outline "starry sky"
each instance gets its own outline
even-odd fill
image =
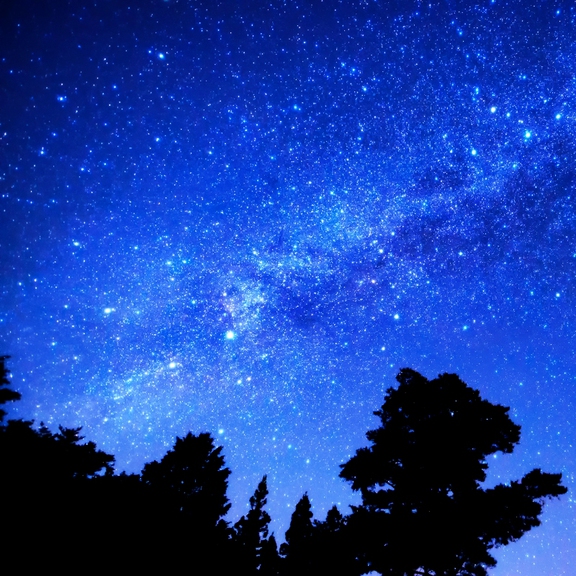
[[[569,573],[576,562],[575,448],[576,422],[576,10],[572,2],[549,0],[169,0],[52,0],[9,0],[0,9],[0,341],[22,399],[9,415],[82,428],[86,437],[117,457],[117,470],[140,471],[145,462],[160,458],[180,434],[210,431],[223,446],[230,469],[231,521],[239,518],[262,475],[268,473],[269,509],[280,541],[296,501],[307,490],[318,519],[336,502],[343,511],[358,499],[338,476],[339,465],[366,443],[365,432],[379,424],[373,415],[401,367],[412,367],[430,378],[453,371],[490,401],[511,406],[511,418],[522,426],[522,441],[513,454],[492,459],[488,484],[516,479],[535,467],[563,474],[570,493],[546,506],[542,526],[499,552],[495,576],[556,576]]]

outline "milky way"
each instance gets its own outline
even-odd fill
[[[144,463],[162,456],[178,435],[209,430],[223,446],[231,475],[232,521],[242,513],[261,476],[267,473],[274,528],[281,539],[296,501],[307,490],[318,519],[336,502],[344,512],[357,499],[338,476],[339,466],[366,442],[364,433],[379,423],[373,416],[399,369],[408,365],[429,377],[454,371],[489,400],[511,406],[511,417],[522,426],[522,441],[513,455],[493,459],[490,482],[509,482],[535,467],[562,473],[570,494],[547,505],[541,527],[499,553],[495,576],[569,574],[576,562],[575,478],[576,162],[576,10],[569,2],[504,0],[423,2],[245,1],[29,2],[3,7],[0,23],[1,352],[9,354],[14,386],[24,394],[11,416],[82,427],[86,437],[117,457],[117,470],[139,471]]]

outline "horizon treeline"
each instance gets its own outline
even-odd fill
[[[236,573],[248,576],[301,576],[327,574],[358,576],[373,571],[384,575],[483,576],[496,563],[489,550],[516,540],[539,523],[545,500],[566,493],[560,475],[533,470],[520,480],[483,490],[487,456],[499,451],[511,453],[520,438],[520,427],[510,420],[507,407],[491,404],[453,374],[443,374],[431,381],[409,368],[398,373],[398,387],[388,389],[382,407],[373,414],[380,418],[380,426],[366,434],[370,443],[340,467],[340,476],[362,495],[362,503],[345,515],[334,505],[323,520],[314,519],[307,493],[297,502],[281,546],[269,528],[267,475],[263,476],[249,502],[249,511],[234,524],[224,519],[231,506],[226,492],[231,471],[226,465],[222,449],[208,432],[177,437],[174,446],[159,460],[145,464],[140,474],[114,473],[114,456],[99,450],[93,442],[82,443],[81,428],[61,428],[55,434],[42,424],[35,429],[31,420],[5,420],[6,412],[0,408],[0,485],[3,561],[28,569],[153,571],[219,575]],[[6,355],[0,358],[0,405],[20,399],[20,394],[11,389]]]

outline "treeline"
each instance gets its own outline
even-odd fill
[[[340,475],[362,494],[362,504],[345,516],[334,506],[323,521],[315,520],[306,493],[296,505],[284,541],[280,546],[269,530],[270,518],[266,510],[268,489],[265,475],[252,495],[248,512],[233,525],[225,519],[230,507],[227,490],[230,473],[221,450],[209,433],[180,437],[162,459],[146,464],[140,474],[114,474],[114,457],[98,449],[93,442],[84,442],[79,429],[60,427],[56,433],[25,420],[5,420],[6,412],[0,411],[0,482],[3,564],[12,558],[24,569],[56,568],[61,572],[103,570],[253,576],[361,575],[371,571],[392,575],[479,576],[496,563],[488,550],[517,539],[539,523],[544,499],[565,493],[560,474],[548,474],[535,469],[519,481],[485,490],[479,484],[485,479],[486,457],[496,451],[511,452],[519,440],[520,427],[510,421],[507,408],[486,401],[454,375],[445,374],[431,381],[409,369],[400,371],[397,389],[389,389],[379,415],[382,426],[366,434],[372,445],[361,449],[341,468]],[[5,356],[0,359],[0,405],[21,397],[10,388]]]

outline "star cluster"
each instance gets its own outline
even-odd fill
[[[567,574],[576,561],[574,490],[576,203],[576,9],[569,2],[507,0],[246,2],[190,0],[123,2],[28,2],[6,6],[0,22],[0,247],[0,332],[22,400],[11,416],[82,427],[87,437],[117,457],[117,469],[139,472],[144,462],[161,457],[177,435],[208,430],[222,443],[232,473],[230,488],[234,518],[241,514],[262,474],[268,474],[270,512],[280,539],[297,499],[307,490],[319,519],[336,502],[343,511],[356,497],[336,475],[376,422],[372,416],[399,369],[408,365],[428,376],[454,371],[491,401],[509,405],[524,434],[515,454],[491,461],[491,482],[513,480],[535,467],[563,473],[569,496],[547,506],[542,527],[499,553],[495,575]]]

